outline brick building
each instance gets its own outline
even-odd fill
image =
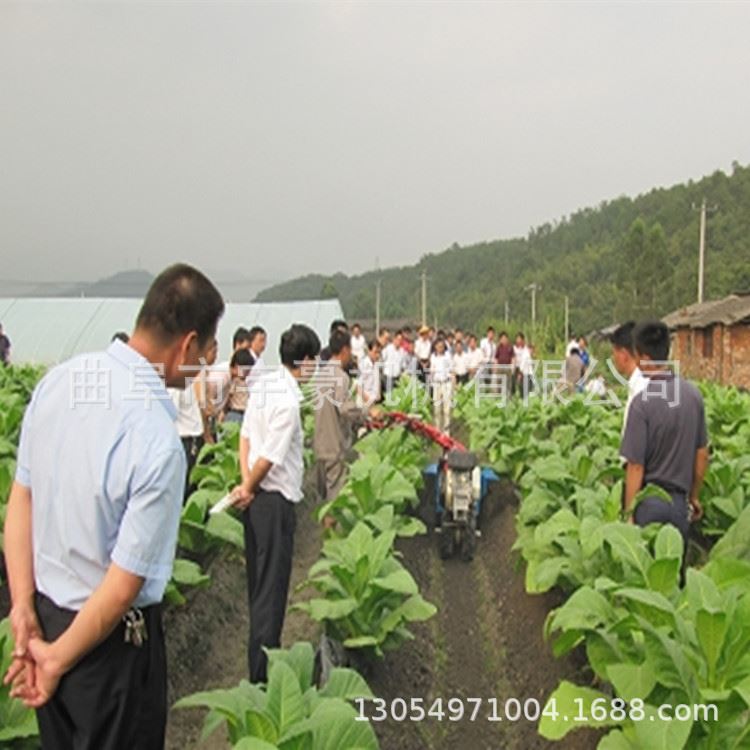
[[[732,294],[726,298],[688,306],[672,313],[663,319],[672,333],[672,359],[679,361],[680,372],[688,378],[712,380],[722,384],[750,388],[750,293]]]

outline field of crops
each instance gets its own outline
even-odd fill
[[[454,418],[470,446],[507,481],[484,507],[483,536],[474,562],[439,561],[424,508],[423,471],[431,450],[400,428],[364,436],[343,493],[328,506],[302,507],[294,590],[284,649],[271,653],[268,685],[254,686],[239,680],[245,669],[243,660],[204,674],[225,642],[233,655],[244,652],[246,620],[210,611],[213,593],[232,603],[242,591],[242,524],[232,514],[208,515],[208,507],[238,480],[237,433],[229,427],[216,446],[207,447],[192,477],[199,486],[183,510],[178,557],[168,595],[167,635],[196,622],[169,668],[178,670],[198,644],[202,657],[197,679],[207,679],[198,693],[187,678],[171,686],[176,705],[170,716],[170,747],[191,746],[191,725],[201,724],[207,747],[297,750],[360,748],[539,747],[598,748],[602,750],[750,748],[750,475],[746,450],[750,436],[750,397],[733,390],[704,385],[713,457],[702,496],[706,514],[692,537],[684,588],[679,586],[682,539],[672,527],[641,529],[621,518],[622,470],[618,456],[621,411],[576,400],[567,403],[476,401],[472,389],[460,390]],[[7,498],[22,410],[38,372],[18,369],[1,372],[0,504]],[[473,720],[449,698],[494,697],[501,703],[514,696],[524,717],[515,723]],[[34,734],[34,716],[0,692],[0,743],[18,742]],[[716,704],[721,720],[652,721],[659,704]],[[322,633],[344,645],[347,667],[324,658],[325,684],[315,685],[313,654]],[[354,721],[363,706],[374,716],[374,698],[404,698],[407,719],[378,722]],[[314,516],[334,515],[337,531],[322,539]],[[5,666],[10,654],[6,620],[0,627],[0,655]],[[405,411],[413,411],[413,391],[404,385],[399,394]],[[309,438],[313,423],[308,412],[304,421]]]

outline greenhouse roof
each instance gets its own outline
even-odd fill
[[[54,364],[79,353],[106,349],[115,331],[131,332],[142,300],[118,298],[0,298],[0,322],[12,343],[11,358],[16,363],[32,362],[46,364]],[[225,313],[219,324],[219,361],[230,357],[233,332],[240,326],[249,328],[257,324],[267,330],[268,340],[264,361],[268,364],[278,364],[278,346],[281,333],[293,323],[304,323],[317,332],[323,346],[327,342],[330,323],[335,319],[344,317],[339,301],[335,299],[271,303],[227,303]]]

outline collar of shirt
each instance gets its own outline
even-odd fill
[[[174,422],[177,418],[178,413],[170,395],[167,390],[164,381],[152,363],[129,345],[119,340],[114,340],[107,349],[107,354],[133,372],[138,367],[137,385],[144,386],[150,390],[155,400],[158,400]]]

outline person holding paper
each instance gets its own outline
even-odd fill
[[[295,525],[295,507],[303,498],[303,430],[300,412],[302,397],[300,384],[307,382],[315,372],[320,343],[317,334],[306,325],[294,325],[281,336],[280,351],[281,367],[264,374],[253,383],[243,421],[240,442],[240,464],[243,482],[231,492],[234,505],[243,511],[248,598],[250,617],[248,665],[251,682],[265,682],[267,678],[267,658],[263,647],[279,648],[285,614],[291,573]]]

